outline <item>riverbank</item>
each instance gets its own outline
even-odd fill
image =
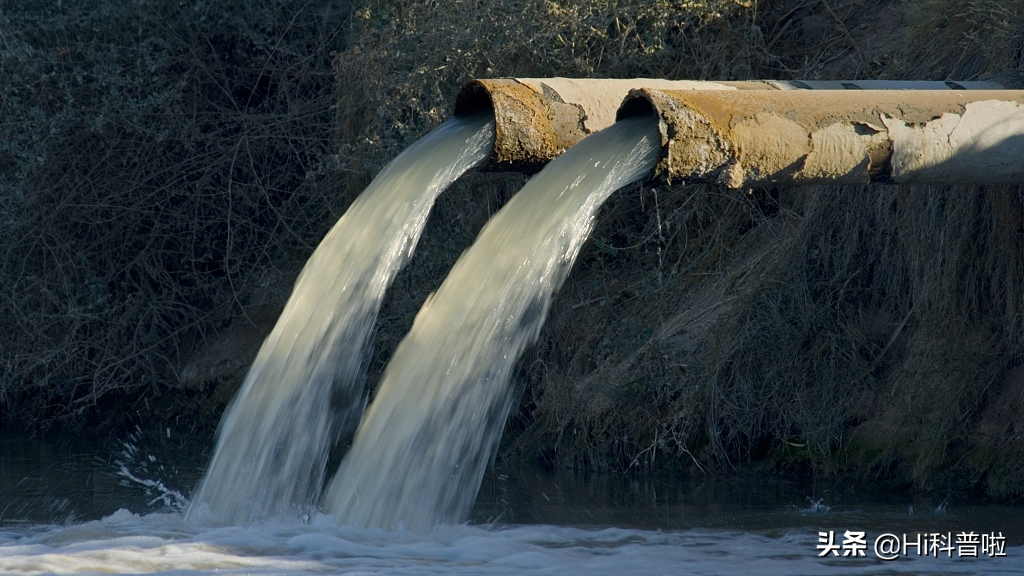
[[[4,124],[0,166],[0,272],[0,422],[7,429],[129,431],[136,425],[168,425],[211,433],[287,297],[305,257],[379,168],[448,115],[458,85],[473,77],[528,76],[657,77],[701,79],[1000,78],[1015,83],[1024,69],[1024,1],[801,2],[492,3],[485,8],[459,3],[444,12],[419,3],[372,0],[299,10],[277,0],[149,5],[107,0],[5,8],[4,108],[19,122]],[[799,470],[939,494],[954,489],[1010,500],[1024,498],[1024,238],[1022,188],[814,187],[739,194],[715,187],[664,187],[623,189],[601,210],[596,227],[554,305],[539,342],[522,357],[516,378],[522,398],[504,431],[500,459],[560,469],[653,470],[676,475],[740,469]],[[440,197],[411,265],[398,276],[379,318],[368,380],[373,386],[417,311],[486,221],[525,182],[522,175],[471,174]]]

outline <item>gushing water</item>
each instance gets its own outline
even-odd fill
[[[654,116],[623,121],[578,143],[537,175],[487,223],[472,247],[461,257],[436,293],[422,307],[411,330],[399,346],[387,368],[377,396],[361,422],[351,448],[325,495],[324,508],[342,524],[391,528],[401,525],[412,531],[426,531],[437,524],[461,522],[470,509],[511,405],[510,374],[522,350],[538,336],[554,292],[560,287],[589,232],[600,204],[615,190],[650,173],[659,157],[660,138]]]
[[[295,517],[309,512],[319,498],[330,445],[345,428],[358,422],[366,402],[363,390],[365,346],[386,288],[411,256],[436,196],[458,177],[487,158],[493,144],[494,124],[490,114],[450,119],[399,155],[379,174],[330,231],[308,261],[277,324],[263,344],[243,384],[221,421],[215,453],[189,508],[188,516],[203,516],[219,522],[241,524],[268,517]]]

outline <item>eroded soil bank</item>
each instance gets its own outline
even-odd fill
[[[44,2],[0,10],[7,51],[1,76],[6,123],[0,162],[0,417],[5,428],[111,433],[165,423],[211,434],[314,246],[379,168],[448,115],[459,85],[476,77],[654,77],[704,80],[894,78],[1018,81],[1024,71],[1024,2],[959,0],[707,3],[639,2],[454,3],[449,11],[418,2],[363,0],[298,10],[285,1],[147,4],[109,0],[82,0],[54,9]],[[1024,496],[1024,206],[1022,187],[812,186],[754,192],[711,186],[626,188],[611,198],[557,301],[538,344],[524,354],[516,376],[522,399],[503,434],[501,461],[590,470],[642,469],[680,475],[712,470],[800,471],[937,492],[955,489],[1015,500]],[[418,309],[485,222],[524,182],[523,175],[481,173],[468,176],[440,198],[411,265],[398,277],[379,319],[369,380],[373,385]]]

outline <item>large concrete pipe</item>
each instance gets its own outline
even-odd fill
[[[734,187],[755,187],[820,183],[861,184],[872,182],[950,184],[1024,184],[1024,91],[883,91],[879,90],[819,91],[675,91],[644,88],[632,91],[618,112],[620,118],[653,111],[659,115],[664,156],[656,171],[656,178],[682,182],[715,181]]]
[[[960,89],[998,89],[1000,85],[993,82],[867,81],[748,81],[726,82],[676,81],[657,79],[518,79],[474,79],[463,86],[456,100],[455,111],[456,115],[487,109],[495,111],[496,137],[493,153],[485,169],[535,171],[589,134],[610,126],[614,122],[617,109],[631,90],[641,88],[695,91],[720,90],[833,90],[892,89],[941,90]]]

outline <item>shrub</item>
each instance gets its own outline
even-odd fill
[[[150,401],[178,387],[181,358],[232,319],[261,304],[280,305],[281,279],[309,253],[345,203],[330,147],[332,115],[330,51],[343,45],[338,23],[345,16],[285,0],[239,0],[230,2],[119,0],[0,3],[0,222],[0,402],[3,424],[126,420],[149,409]]]

